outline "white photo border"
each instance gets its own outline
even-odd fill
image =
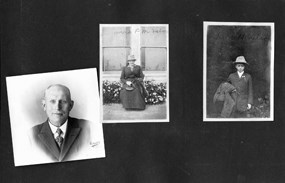
[[[70,116],[80,119],[84,119],[92,122],[90,126],[90,142],[93,146],[86,151],[84,151],[84,155],[69,161],[76,161],[106,157],[103,130],[103,126],[100,120],[100,103],[98,85],[97,72],[97,68],[90,68],[84,69],[43,73],[12,76],[6,76],[9,112],[14,160],[14,166],[23,166],[39,164],[54,163],[62,163],[60,162],[54,162],[49,159],[43,159],[41,155],[31,151],[28,135],[32,127],[41,123],[47,119],[45,112],[41,107],[41,101],[44,92],[47,87],[53,84],[62,84],[66,86],[70,89],[72,98],[76,103],[70,113]],[[32,152],[35,155],[31,157]]]
[[[275,35],[274,22],[224,22],[220,22],[204,21],[203,24],[203,121],[206,122],[221,122],[240,121],[238,122],[245,121],[251,122],[268,121],[274,121],[274,55]],[[206,89],[207,75],[207,40],[208,26],[212,26],[210,25],[231,26],[270,26],[271,30],[271,42],[270,69],[270,117],[268,118],[211,118],[207,117],[207,108],[206,95],[207,93]]]
[[[100,43],[99,47],[100,73],[100,92],[101,98],[100,96],[101,105],[100,118],[102,123],[136,123],[165,122],[170,122],[170,107],[169,102],[170,98],[169,87],[169,24],[100,24],[99,29],[99,37]],[[166,86],[167,90],[166,97],[166,118],[164,119],[154,119],[134,120],[115,120],[117,119],[111,120],[104,120],[103,117],[104,113],[103,108],[103,86],[102,88],[103,80],[103,58],[102,39],[102,31],[103,27],[121,27],[124,26],[150,26],[148,27],[155,26],[165,26],[167,35],[166,37],[167,55],[167,61],[166,66],[167,70],[166,73],[167,77],[166,82],[167,82]]]

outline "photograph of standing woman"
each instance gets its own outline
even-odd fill
[[[123,67],[121,74],[120,80],[122,83],[122,89],[120,93],[120,99],[122,104],[125,109],[134,110],[144,110],[145,108],[145,97],[147,96],[147,92],[145,89],[143,81],[144,77],[144,73],[143,75],[142,69],[139,65],[135,65],[136,60],[134,55],[129,55],[127,59],[127,66]]]

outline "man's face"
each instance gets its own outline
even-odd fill
[[[45,98],[42,103],[50,122],[54,125],[58,127],[60,126],[66,121],[73,106],[73,102],[70,98],[70,97],[68,89],[61,86],[53,86],[47,90],[45,94]]]
[[[236,64],[236,68],[238,72],[243,72],[245,67],[244,64]]]

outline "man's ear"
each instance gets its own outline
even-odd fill
[[[74,101],[72,99],[70,102],[69,111],[71,111],[74,105]]]
[[[43,98],[42,101],[41,100],[43,110],[46,111],[46,102]]]

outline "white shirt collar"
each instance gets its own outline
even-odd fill
[[[242,75],[243,75],[244,71],[242,72],[237,72],[239,76],[240,79]]]
[[[54,126],[53,124],[49,122],[49,125],[52,132],[54,136],[55,139],[57,135],[56,131],[59,127],[63,133],[61,135],[64,139],[67,130],[67,126],[68,120],[66,120],[66,121],[62,126],[58,127]]]

